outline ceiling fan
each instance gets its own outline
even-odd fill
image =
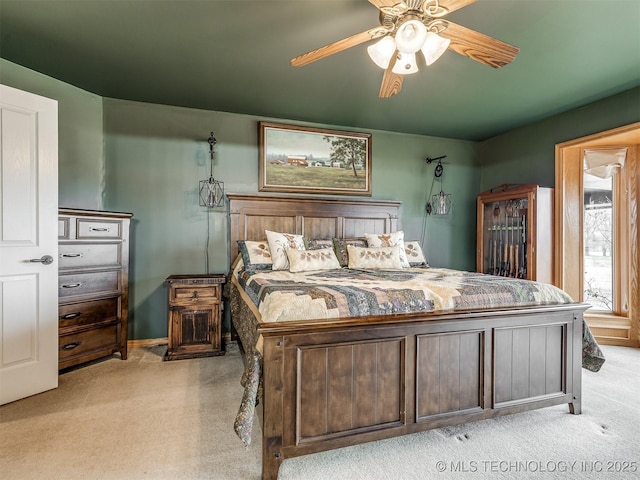
[[[444,19],[447,14],[471,4],[476,0],[373,0],[367,0],[379,9],[380,25],[296,57],[291,60],[292,66],[302,66],[371,40],[381,39],[367,48],[372,61],[385,70],[379,94],[380,98],[390,97],[400,92],[404,76],[418,71],[416,54],[423,57],[426,64],[430,65],[448,49],[494,68],[499,68],[513,61],[520,49],[514,46]]]

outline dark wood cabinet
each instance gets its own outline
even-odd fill
[[[224,355],[221,331],[222,287],[226,281],[225,275],[219,274],[206,274],[202,275],[172,275],[167,278],[169,308],[168,331],[168,349],[164,360],[169,360]]]
[[[129,230],[131,214],[61,208],[59,212],[58,225],[59,253],[59,369],[63,369],[118,352],[123,360],[127,358],[128,290]]]
[[[545,283],[553,283],[553,189],[530,184],[504,184],[480,194],[477,200],[477,272],[533,280]]]

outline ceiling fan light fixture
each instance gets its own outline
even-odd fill
[[[414,53],[399,53],[396,61],[391,72],[402,75],[410,74],[418,72],[418,67],[416,61],[416,57]]]
[[[412,54],[421,49],[424,44],[427,37],[427,30],[425,25],[418,19],[414,18],[410,18],[399,26],[395,35],[395,40],[397,48],[401,53],[408,54]]]
[[[386,69],[389,65],[396,49],[396,44],[394,40],[391,36],[385,36],[379,41],[367,48],[367,51],[372,61],[378,66],[383,69]]]
[[[379,98],[388,98],[399,93],[402,88],[404,75],[418,72],[415,55],[420,56],[420,65],[430,66],[448,49],[473,60],[494,68],[501,68],[514,60],[519,51],[519,48],[471,29],[441,18],[474,2],[477,0],[369,0],[378,10],[379,25],[292,58],[290,62],[292,66],[300,67],[367,42],[369,56],[375,64],[384,70],[379,94]]]
[[[433,32],[427,32],[425,42],[421,49],[425,59],[427,67],[432,64],[442,56],[449,46],[451,40],[440,36]]]

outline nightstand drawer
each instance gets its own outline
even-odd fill
[[[73,357],[90,355],[94,351],[98,356],[104,355],[103,351],[108,350],[117,349],[119,342],[118,330],[119,324],[115,323],[99,328],[93,329],[70,335],[63,335],[59,337],[59,362],[62,363],[66,360]]]
[[[120,238],[122,234],[121,221],[117,220],[97,220],[81,218],[77,220],[77,234],[76,238],[80,239],[101,238]]]
[[[183,286],[177,286],[171,290],[173,295],[171,301],[195,301],[218,300],[220,296],[220,288],[217,286],[202,286],[187,285]]]
[[[115,293],[120,292],[120,271],[110,271],[106,272],[99,272],[83,273],[64,275],[59,275],[59,296],[60,298],[90,294],[101,293]]]
[[[121,245],[118,243],[108,243],[92,244],[59,244],[59,269],[68,269],[98,267],[121,267]]]
[[[88,301],[62,305],[59,308],[59,328],[64,328],[85,325],[111,319],[117,319],[119,302],[118,297]]]

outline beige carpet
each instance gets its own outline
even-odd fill
[[[127,362],[112,358],[63,374],[58,389],[0,407],[0,476],[1,480],[80,479],[231,479],[260,479],[260,426],[254,425],[254,444],[246,450],[233,432],[232,424],[242,393],[239,381],[243,367],[237,347],[223,357],[162,362],[165,346],[151,349],[133,349]],[[583,370],[583,415],[569,415],[567,406],[561,406],[322,453],[283,461],[279,478],[283,480],[394,479],[480,479],[484,478],[581,479],[627,479],[640,477],[640,350],[617,347],[603,347],[607,360],[602,370],[596,374]]]
[[[57,479],[257,479],[260,475],[260,441],[246,450],[233,431],[233,422],[242,394],[239,381],[244,367],[237,348],[225,356],[162,362],[166,346],[150,349],[132,349],[126,362],[116,357],[60,375],[58,389],[0,407],[0,478],[4,480]]]

